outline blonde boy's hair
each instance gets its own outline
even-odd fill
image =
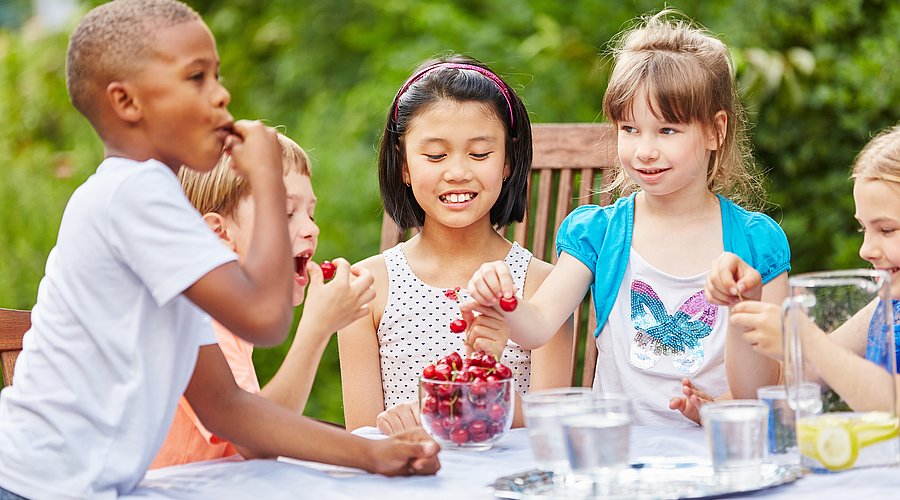
[[[184,3],[174,0],[115,0],[95,8],[85,15],[71,35],[67,51],[66,74],[67,89],[73,106],[97,128],[98,104],[109,83],[124,78],[139,70],[146,57],[152,53],[155,32],[185,22],[201,19],[199,14]]]
[[[882,131],[869,141],[856,158],[851,176],[855,179],[871,179],[882,180],[896,183],[900,183],[900,125],[895,125]]]
[[[223,154],[215,167],[209,172],[200,172],[182,166],[178,175],[185,193],[192,205],[202,214],[214,212],[224,216],[232,216],[241,200],[251,193],[251,187],[246,179],[235,174],[230,154]],[[293,140],[279,133],[278,139],[282,152],[283,176],[293,172],[307,176],[311,175],[310,163],[307,153]]]
[[[749,208],[759,207],[765,196],[760,180],[754,174],[753,162],[746,134],[746,122],[736,87],[733,62],[725,44],[675,10],[667,9],[643,19],[639,25],[618,35],[612,42],[612,53],[615,63],[604,98],[603,109],[608,119],[615,123],[632,119],[633,103],[642,90],[646,90],[649,107],[655,116],[667,122],[681,124],[697,123],[706,131],[716,131],[714,117],[721,109],[728,116],[725,134],[718,137],[719,147],[711,156],[707,171],[707,186],[712,192],[722,194]],[[606,190],[625,195],[638,189],[620,167],[616,178]]]

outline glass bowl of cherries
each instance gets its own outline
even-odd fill
[[[468,355],[464,360],[456,351],[425,367],[419,381],[419,402],[421,423],[426,432],[446,449],[473,450],[478,451],[490,449],[511,427],[514,410],[514,379],[510,368],[497,361],[493,355],[478,351]]]

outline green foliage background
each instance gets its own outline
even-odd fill
[[[232,112],[239,118],[263,118],[278,126],[310,151],[314,165],[313,183],[320,199],[317,220],[322,229],[318,258],[342,256],[354,261],[378,252],[380,205],[374,168],[376,144],[395,90],[422,59],[444,52],[463,52],[489,63],[519,90],[535,122],[602,122],[601,104],[610,62],[604,51],[610,38],[638,15],[663,8],[662,1],[567,0],[458,0],[188,0],[203,16],[218,39],[224,82],[232,93]],[[900,53],[896,26],[900,25],[900,4],[887,0],[834,0],[827,2],[796,0],[684,0],[672,4],[723,38],[733,52],[751,122],[756,155],[767,178],[771,215],[781,222],[792,244],[794,272],[861,266],[848,173],[852,160],[874,131],[899,121],[900,81],[892,72]],[[5,158],[0,193],[0,306],[31,308],[66,200],[101,160],[102,148],[86,121],[69,106],[64,86],[64,55],[69,28],[58,34],[45,31],[35,19],[20,26],[14,20],[29,18],[28,2],[17,0],[0,9],[0,99],[0,157]],[[321,365],[306,414],[342,422],[336,346],[331,344]],[[260,379],[265,382],[277,368],[288,345],[257,351]],[[100,1],[84,2],[82,12]]]

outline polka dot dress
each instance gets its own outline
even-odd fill
[[[377,331],[378,338],[385,408],[389,408],[397,404],[417,400],[418,394],[418,376],[426,365],[455,351],[465,356],[466,348],[462,336],[449,331],[449,323],[460,316],[457,302],[448,290],[431,286],[421,281],[412,271],[401,248],[403,243],[383,252],[389,277],[389,290],[385,310]],[[501,362],[510,367],[516,380],[517,391],[521,394],[527,393],[530,383],[530,352],[509,341]],[[532,254],[515,242],[504,260],[510,269],[517,289],[522,291],[527,270]]]

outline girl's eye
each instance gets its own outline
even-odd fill
[[[672,135],[676,133],[677,131],[673,128],[669,127],[665,127],[659,130],[662,135]]]
[[[444,154],[438,154],[434,155],[428,154],[423,155],[430,161],[438,161],[442,159],[447,155]]]
[[[477,160],[483,160],[488,158],[492,153],[493,152],[489,152],[485,153],[470,153],[470,156]]]

